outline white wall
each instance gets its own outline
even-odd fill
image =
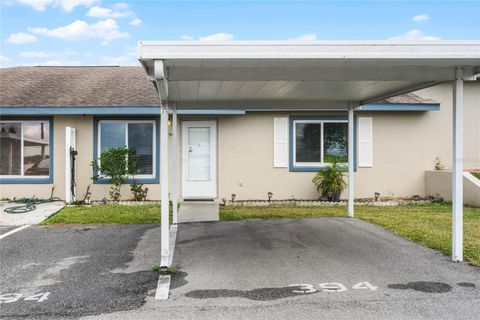
[[[440,195],[445,201],[452,202],[452,171],[428,171],[425,173],[426,187],[426,193],[429,195]],[[474,176],[465,171],[463,179],[463,186],[464,204],[469,206],[480,207],[480,180],[476,179]]]

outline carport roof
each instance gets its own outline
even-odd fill
[[[421,42],[387,41],[239,41],[217,43],[190,41],[139,41],[139,59],[150,78],[157,85],[163,100],[173,103],[180,109],[185,108],[219,109],[240,108],[248,110],[293,109],[346,109],[352,101],[363,105],[456,79],[456,68],[462,67],[468,79],[480,70],[480,41],[425,41]]]

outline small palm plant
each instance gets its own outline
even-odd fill
[[[340,171],[338,165],[337,161],[333,161],[330,167],[320,169],[319,171],[312,180],[316,187],[317,187],[317,191],[321,192],[321,199],[329,201],[339,201],[341,193],[346,188],[346,184],[343,178],[344,177],[344,173]]]

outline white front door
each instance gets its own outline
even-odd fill
[[[183,121],[182,126],[182,192],[183,198],[198,199],[213,199],[217,197],[217,179],[216,156],[216,121]]]

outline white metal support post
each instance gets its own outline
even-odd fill
[[[177,166],[178,154],[177,156],[178,148],[177,122],[177,113],[176,106],[173,107],[172,118],[172,171],[173,169],[172,176],[172,190],[171,194],[172,200],[172,204],[173,224],[178,224],[178,219],[177,190],[178,182],[177,184],[178,177]]]
[[[354,157],[354,103],[350,103],[348,114],[348,217],[354,217]]]
[[[161,196],[161,269],[165,270],[169,267],[168,263],[169,253],[169,204],[168,181],[168,110],[167,106],[161,103],[160,128],[160,174]]]
[[[453,85],[453,144],[452,189],[452,261],[463,261],[463,68],[456,68],[456,79]]]
[[[160,266],[162,271],[166,271],[169,266],[169,194],[168,161],[169,157],[168,152],[168,143],[169,139],[168,124],[168,106],[166,103],[168,100],[168,89],[167,72],[163,60],[154,60],[154,64],[153,75],[150,77],[155,80],[159,97],[160,111],[160,140],[159,144],[160,154],[160,176],[161,198],[161,208],[160,212],[161,216],[161,257]]]

